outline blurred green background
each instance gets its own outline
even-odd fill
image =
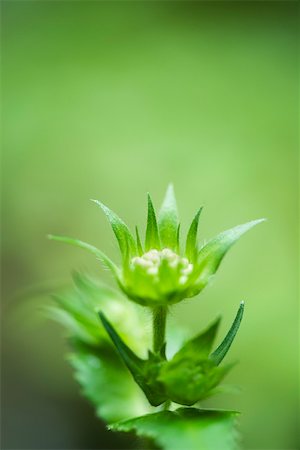
[[[2,189],[3,249],[3,362],[2,367],[3,449],[130,448],[130,439],[109,434],[95,417],[92,407],[82,398],[63,354],[67,350],[60,327],[45,320],[34,311],[46,302],[48,292],[69,281],[72,269],[82,269],[111,281],[90,256],[78,250],[46,241],[47,232],[74,236],[97,245],[111,256],[118,258],[113,236],[105,219],[88,199],[98,198],[115,210],[131,225],[144,223],[146,207],[145,193],[151,191],[156,205],[161,201],[168,182],[174,181],[184,230],[198,207],[205,205],[200,228],[201,239],[211,237],[218,232],[252,219],[267,217],[268,222],[258,227],[242,239],[226,258],[214,282],[199,297],[174,307],[171,319],[196,332],[219,312],[223,314],[222,334],[229,325],[241,299],[246,300],[245,320],[230,356],[241,361],[227,379],[242,388],[241,395],[216,397],[209,406],[242,410],[243,445],[247,449],[297,449],[297,320],[297,159],[298,31],[298,2],[163,2],[13,1],[3,3],[3,134],[4,140]]]

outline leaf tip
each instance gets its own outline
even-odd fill
[[[107,207],[100,201],[96,199],[90,199],[90,201],[94,203],[102,209],[105,210]]]
[[[170,194],[174,194],[174,186],[173,182],[169,182],[167,186],[167,193]]]
[[[101,322],[105,329],[107,329],[108,322],[104,314],[101,310],[98,310],[97,313],[99,317]]]
[[[261,218],[259,219],[254,220],[250,222],[249,221],[249,225],[255,226],[259,224],[267,221],[267,218]]]

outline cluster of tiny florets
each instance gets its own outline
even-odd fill
[[[179,255],[168,248],[165,248],[161,250],[153,249],[145,253],[141,256],[132,258],[131,262],[131,266],[133,270],[136,268],[141,268],[149,275],[153,277],[155,281],[159,281],[159,270],[163,262],[167,263],[168,268],[173,271],[177,271],[179,278],[179,284],[184,285],[188,279],[188,276],[192,273],[193,269],[193,264],[190,263],[188,259]]]

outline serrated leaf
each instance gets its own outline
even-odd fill
[[[232,411],[210,410],[191,408],[180,408],[175,411],[162,411],[157,413],[151,414],[110,425],[110,430],[125,432],[133,432],[139,436],[146,437],[152,439],[165,450],[238,450],[238,434],[236,428],[236,421],[238,413]]]
[[[167,187],[167,191],[160,210],[158,218],[158,223],[161,241],[163,247],[167,247],[176,250],[177,240],[178,218],[178,214],[176,200],[173,185],[171,184]]]
[[[102,341],[110,342],[108,335],[100,325],[97,311],[103,310],[112,317],[114,321],[117,325],[121,336],[126,336],[127,341],[134,350],[140,351],[149,344],[149,339],[144,329],[138,326],[142,318],[136,313],[140,311],[131,302],[124,302],[124,298],[115,290],[101,283],[97,283],[85,276],[79,273],[74,273],[73,277],[76,287],[75,289],[69,289],[54,296],[55,305],[50,306],[52,318],[55,314],[55,319],[64,325],[70,337],[88,344],[97,344]]]
[[[114,275],[118,278],[119,276],[119,270],[118,268],[102,251],[95,247],[91,245],[80,240],[71,238],[69,237],[53,235],[48,235],[48,239],[64,243],[81,248],[86,250],[93,254],[97,259],[101,261],[104,266],[111,270]]]
[[[197,249],[197,234],[200,215],[203,208],[201,207],[197,212],[191,224],[187,235],[186,246],[186,251],[185,249],[186,256],[189,260],[193,262],[196,258],[198,250]]]
[[[81,385],[83,393],[95,406],[99,417],[109,422],[123,419],[151,411],[146,397],[134,381],[131,375],[118,356],[113,350],[111,342],[106,332],[100,325],[97,310],[102,309],[113,318],[114,322],[118,324],[121,336],[126,336],[127,342],[137,351],[142,352],[149,344],[148,337],[143,327],[138,326],[143,318],[140,314],[141,310],[137,308],[131,302],[124,302],[124,298],[114,290],[81,274],[74,274],[76,288],[59,294],[60,300],[55,306],[50,306],[51,316],[65,327],[72,346],[72,353],[68,358],[75,370],[75,377]]]
[[[91,200],[95,203],[100,207],[105,214],[109,221],[116,237],[123,257],[126,252],[128,248],[131,255],[136,255],[137,251],[136,245],[133,237],[129,229],[122,219],[105,205],[101,202],[97,200]]]
[[[235,227],[221,233],[216,237],[210,240],[200,251],[198,255],[197,269],[194,272],[193,279],[198,278],[197,281],[200,290],[206,285],[209,279],[217,270],[222,260],[227,252],[236,241],[244,234],[252,228],[266,219],[258,219]]]
[[[127,369],[123,365],[119,359],[113,357],[109,347],[101,347],[95,351],[93,348],[82,351],[75,347],[75,351],[68,356],[68,359],[75,371],[75,378],[81,386],[83,395],[95,406],[97,416],[103,420],[110,422],[120,420],[149,412],[149,404],[142,392],[135,383]]]
[[[222,342],[216,350],[210,355],[210,359],[217,365],[219,365],[226,355],[231,346],[234,339],[236,335],[243,317],[244,307],[244,302],[241,302],[238,311],[234,320],[227,334]]]
[[[125,344],[113,327],[101,312],[99,312],[99,316],[103,325],[115,346],[122,360],[129,370],[137,384],[139,385],[147,397],[151,405],[157,406],[163,403],[167,399],[162,390],[161,384],[156,382],[157,374],[159,370],[159,360],[158,362],[151,360],[144,360],[140,358]]]
[[[150,195],[148,193],[148,206],[147,225],[146,230],[145,247],[146,251],[150,250],[151,249],[158,249],[161,247],[158,228],[155,211],[153,205]]]

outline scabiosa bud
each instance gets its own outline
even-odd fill
[[[144,304],[149,304],[151,301],[154,304],[165,304],[172,303],[179,300],[185,296],[184,292],[194,267],[186,257],[182,257],[169,248],[163,248],[162,250],[152,249],[140,256],[132,257],[129,263],[129,270],[126,270],[124,278],[124,288],[129,298],[132,298],[138,302]]]
[[[54,236],[49,236],[50,238],[72,244],[86,249],[93,253],[113,274],[119,286],[129,299],[145,306],[155,307],[161,305],[169,305],[198,294],[207,284],[209,280],[216,272],[224,256],[228,250],[240,236],[264,219],[256,220],[236,227],[220,234],[199,249],[197,237],[198,225],[202,207],[198,210],[189,228],[184,247],[180,242],[180,227],[175,196],[173,186],[170,185],[157,218],[152,201],[148,194],[148,212],[144,246],[142,245],[138,229],[136,227],[136,236],[133,235],[127,226],[114,212],[97,200],[93,200],[103,211],[108,218],[118,242],[122,258],[122,262],[120,268],[102,252],[93,246],[80,241],[64,237]]]

